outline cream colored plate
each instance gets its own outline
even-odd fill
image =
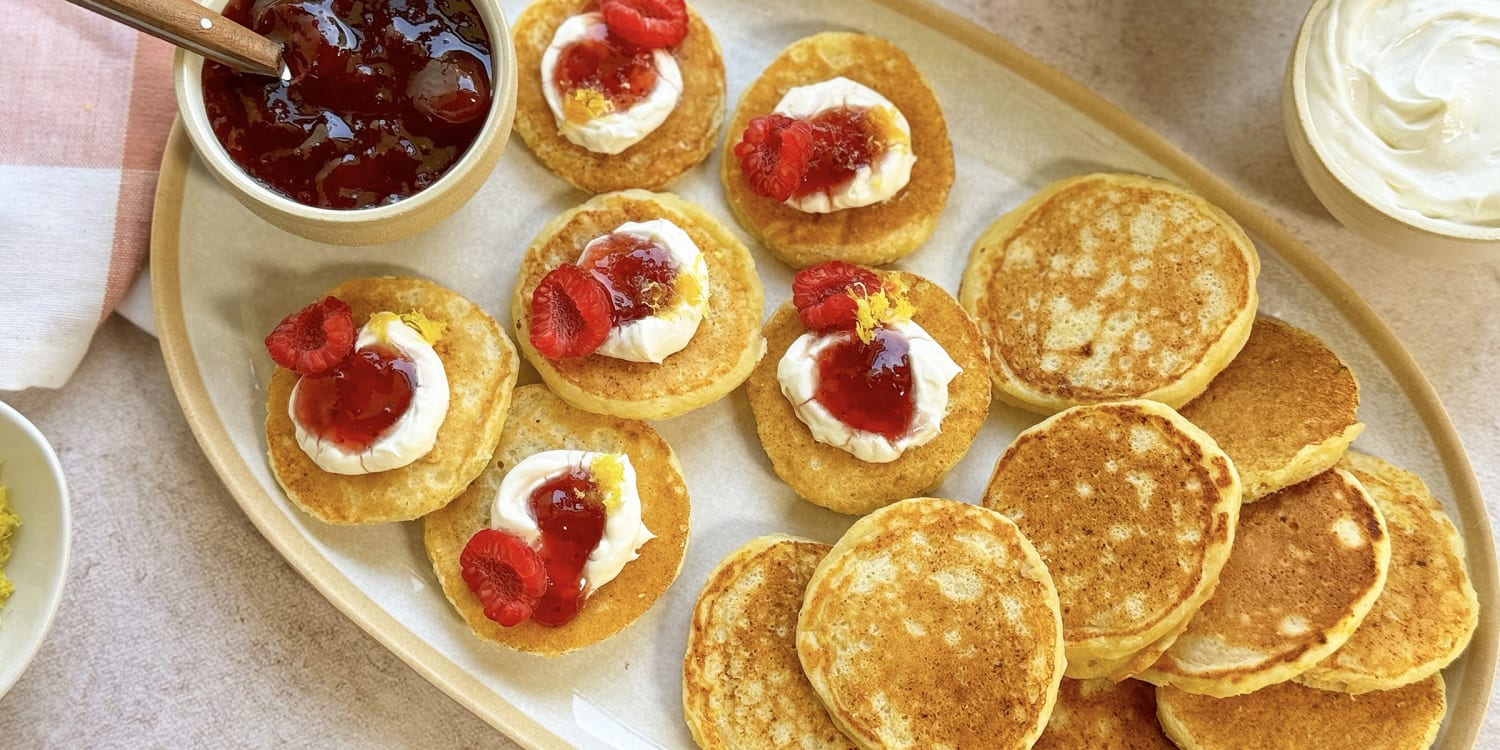
[[[256,526],[331,602],[454,699],[527,746],[691,747],[680,713],[680,670],[691,606],[708,571],[723,555],[756,535],[787,532],[833,542],[851,521],[798,500],[774,477],[756,439],[747,403],[740,394],[657,427],[680,455],[694,502],[693,533],[681,578],[656,607],[625,633],[596,647],[553,661],[520,655],[476,640],[443,598],[423,552],[417,523],[353,529],[321,525],[291,507],[273,481],[264,456],[264,388],[271,368],[260,341],[281,317],[348,276],[395,272],[428,276],[470,297],[505,323],[515,267],[525,246],[548,219],[585,198],[543,169],[518,142],[511,145],[491,179],[467,207],[426,235],[389,246],[361,249],[318,246],[280,232],[240,207],[195,158],[179,128],[169,144],[157,195],[152,260],[156,313],[168,368],[185,413],[207,456]],[[1362,418],[1369,426],[1357,447],[1420,473],[1444,499],[1468,542],[1470,570],[1484,606],[1480,630],[1466,656],[1447,671],[1450,709],[1439,747],[1472,747],[1489,694],[1496,658],[1496,569],[1482,499],[1457,437],[1426,379],[1385,325],[1312,252],[1249,202],[1137,122],[995,36],[945,11],[914,0],[860,0],[837,4],[839,18],[826,17],[835,4],[782,0],[694,2],[725,50],[731,103],[785,44],[819,30],[849,28],[888,37],[904,48],[927,75],[945,107],[957,157],[957,178],[944,217],[928,245],[900,265],[955,291],[971,242],[991,220],[1055,178],[1101,169],[1130,170],[1173,178],[1192,186],[1240,220],[1260,244],[1262,309],[1317,333],[1356,370],[1363,386]],[[1034,417],[999,407],[967,456],[937,493],[971,501],[978,497],[996,456]],[[733,226],[719,183],[717,156],[678,181],[675,188]],[[757,250],[770,309],[788,297],[789,270]],[[524,0],[503,3],[513,19]]]

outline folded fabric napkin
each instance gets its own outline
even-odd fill
[[[60,0],[8,0],[5,7],[7,39],[0,47],[0,183],[0,320],[7,321],[8,332],[0,338],[0,390],[62,386],[73,373],[100,322],[114,310],[146,258],[152,203],[163,148],[176,112],[171,83],[172,46]]]

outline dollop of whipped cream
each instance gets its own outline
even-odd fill
[[[929,442],[941,433],[941,422],[948,412],[949,384],[963,370],[934,338],[917,323],[908,320],[887,323],[884,327],[907,339],[914,403],[912,421],[906,433],[894,441],[881,434],[853,428],[833,415],[815,396],[820,382],[818,359],[824,350],[856,334],[838,331],[830,334],[805,333],[793,342],[778,363],[777,377],[784,395],[792,405],[795,413],[818,441],[840,448],[868,463],[888,463],[896,460],[908,449]]]
[[[683,84],[681,73],[674,56],[666,49],[651,50],[658,79],[650,93],[623,111],[607,111],[580,123],[567,117],[563,98],[577,94],[563,91],[555,77],[559,58],[567,47],[579,41],[604,39],[608,33],[602,14],[596,11],[569,17],[557,30],[541,61],[543,95],[556,120],[561,134],[568,140],[593,152],[610,155],[618,154],[639,142],[662,125],[675,108],[682,94]]]
[[[1383,208],[1466,225],[1500,227],[1500,4],[1491,0],[1333,0],[1315,25],[1306,60],[1306,91],[1312,124],[1334,168]]]
[[[656,536],[644,525],[635,469],[626,454],[604,453],[569,450],[552,450],[533,454],[515,465],[504,477],[494,499],[490,516],[490,527],[514,535],[534,549],[541,548],[541,532],[531,508],[531,495],[545,483],[573,469],[582,469],[589,472],[605,498],[606,518],[603,535],[586,562],[583,573],[587,583],[586,594],[590,594],[616,578],[628,562],[638,559],[638,549]]]
[[[665,249],[676,269],[676,276],[673,283],[677,300],[674,305],[657,311],[652,315],[611,328],[605,341],[594,353],[629,361],[659,363],[686,347],[696,332],[708,309],[709,299],[709,280],[706,260],[700,249],[681,227],[666,219],[654,219],[644,222],[628,222],[617,227],[613,233],[634,235],[656,243]],[[590,246],[586,246],[580,260],[588,254]]]
[[[432,451],[449,406],[450,388],[443,363],[427,339],[392,313],[377,313],[361,328],[355,343],[355,351],[378,344],[391,347],[414,364],[414,380],[412,397],[405,412],[381,435],[362,452],[351,452],[310,432],[298,418],[295,407],[302,380],[293,388],[288,407],[299,446],[319,468],[330,473],[348,475],[375,473],[407,466]]]
[[[908,184],[916,157],[911,148],[911,134],[908,121],[895,105],[873,89],[843,77],[837,77],[823,82],[789,89],[774,109],[773,113],[801,119],[809,119],[824,111],[846,108],[882,110],[884,121],[889,123],[884,152],[874,163],[859,168],[848,183],[828,192],[818,191],[801,196],[793,195],[785,203],[806,213],[829,213],[837,210],[866,206],[888,200]]]

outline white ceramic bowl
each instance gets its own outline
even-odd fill
[[[508,139],[514,114],[517,88],[516,59],[510,31],[497,0],[472,0],[489,34],[492,60],[491,105],[485,124],[466,153],[438,181],[419,192],[393,204],[362,209],[330,209],[307,206],[274,191],[247,175],[234,163],[211,129],[202,94],[202,57],[179,48],[174,59],[174,83],[180,119],[197,153],[217,179],[246,207],[278,227],[314,241],[340,245],[371,245],[393,242],[429,229],[464,205],[487,179]],[[202,5],[221,12],[228,0],[198,0]]]
[[[1364,189],[1355,183],[1329,153],[1318,136],[1309,111],[1306,68],[1309,48],[1319,20],[1327,10],[1330,0],[1317,0],[1304,20],[1287,67],[1283,90],[1283,115],[1289,143],[1295,161],[1304,178],[1323,205],[1342,224],[1376,245],[1411,256],[1453,262],[1479,262],[1500,260],[1500,228],[1477,227],[1420,216],[1401,215],[1386,210]]]
[[[8,488],[9,504],[22,521],[12,540],[12,554],[3,571],[14,582],[14,592],[0,610],[0,696],[12,687],[35,656],[57,613],[67,572],[70,546],[69,498],[60,463],[44,436],[21,414],[4,402],[0,402],[0,484]]]

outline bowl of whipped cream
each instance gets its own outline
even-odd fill
[[[1500,2],[1493,0],[1317,0],[1303,24],[1287,70],[1283,100],[1286,128],[1294,159],[1315,194],[1333,216],[1350,229],[1381,246],[1417,257],[1464,262],[1500,261]]]

